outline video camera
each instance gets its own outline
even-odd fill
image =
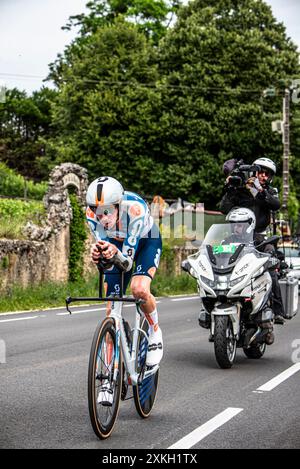
[[[233,188],[235,189],[239,188],[244,187],[246,183],[249,178],[255,176],[258,171],[260,171],[260,166],[258,165],[250,165],[244,164],[243,160],[240,160],[235,163],[234,167],[230,172],[230,174],[228,178],[228,182],[227,184],[229,188]]]

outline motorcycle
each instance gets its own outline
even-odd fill
[[[266,345],[270,345],[274,342],[273,325],[273,312],[271,306],[271,298],[272,282],[270,270],[278,268],[279,260],[266,253],[258,251],[267,243],[276,243],[280,237],[274,236],[264,241],[258,246],[254,246],[253,232],[247,233],[248,224],[244,223],[245,227],[242,234],[238,238],[233,235],[231,223],[213,224],[207,233],[201,246],[197,253],[189,256],[182,264],[182,268],[197,279],[198,289],[202,305],[199,317],[199,325],[210,330],[209,341],[214,343],[214,348],[216,360],[220,367],[224,369],[232,367],[236,356],[237,347],[241,347],[248,358],[259,359],[265,354]]]

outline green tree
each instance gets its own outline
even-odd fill
[[[56,135],[48,141],[46,154],[50,161],[73,161],[86,166],[92,178],[102,173],[118,176],[127,188],[149,194],[158,193],[167,198],[181,197],[192,201],[204,201],[208,208],[215,208],[220,199],[223,185],[222,165],[225,160],[232,157],[242,158],[249,163],[259,156],[268,156],[280,164],[282,152],[281,137],[271,132],[271,120],[282,110],[282,96],[278,95],[271,100],[264,99],[263,90],[270,86],[277,87],[280,81],[299,72],[297,48],[286,35],[284,26],[276,21],[269,6],[261,0],[195,0],[179,10],[176,24],[170,27],[157,46],[146,34],[140,32],[139,26],[129,22],[128,12],[137,2],[94,2],[89,6],[93,14],[80,18],[82,29],[78,38],[52,68],[53,77],[60,90],[53,111]]]
[[[80,33],[82,37],[96,32],[98,28],[113,22],[118,16],[122,16],[138,25],[139,29],[156,42],[162,37],[182,2],[181,0],[94,0],[88,2],[87,6],[89,10],[87,14],[83,14],[70,16],[68,24],[63,28],[69,30],[75,26],[80,26]]]
[[[151,38],[153,43],[157,43],[161,37],[165,34],[169,25],[174,19],[182,0],[93,0],[86,3],[89,12],[71,16],[67,24],[62,29],[70,30],[75,27],[79,28],[79,32],[77,38],[69,45],[65,49],[63,53],[59,53],[56,60],[50,66],[49,78],[53,80],[60,87],[68,70],[69,65],[75,62],[89,46],[90,42],[90,37],[97,33],[98,29],[107,26],[112,25],[116,19],[125,19],[135,24],[140,32],[146,35],[147,38]]]
[[[63,72],[63,84],[60,85],[58,98],[53,108],[54,125],[57,130],[57,136],[49,141],[47,147],[47,154],[58,162],[71,161],[84,165],[88,169],[90,179],[104,173],[120,177],[126,186],[130,185],[132,189],[140,188],[147,176],[148,169],[156,170],[152,158],[153,147],[157,144],[158,126],[156,117],[160,106],[160,95],[154,86],[158,76],[154,53],[144,34],[140,33],[135,25],[118,18],[113,24],[104,26],[90,36],[86,45]]]
[[[47,174],[47,168],[42,169],[42,162],[44,155],[44,147],[40,139],[41,138],[49,135],[51,131],[51,121],[50,106],[55,97],[56,92],[44,86],[40,91],[34,92],[31,96],[27,96],[26,92],[15,89],[7,91],[5,103],[0,104],[0,160],[6,163],[10,168],[15,169],[24,176],[31,179],[40,180]]]
[[[277,96],[272,102],[262,99],[262,91],[272,84],[276,86],[279,80],[298,71],[298,56],[295,45],[287,38],[284,26],[276,21],[269,6],[260,0],[214,0],[195,0],[180,10],[176,24],[161,42],[159,52],[161,67],[162,81],[165,85],[163,96],[163,113],[160,127],[164,144],[162,159],[167,162],[165,188],[172,195],[176,194],[205,201],[207,206],[213,208],[221,196],[222,162],[231,157],[243,158],[247,163],[259,156],[269,156],[279,163],[282,152],[280,138],[271,132],[271,114],[281,110],[282,98]]]

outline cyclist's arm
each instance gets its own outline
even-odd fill
[[[139,242],[144,225],[145,219],[146,211],[144,206],[138,202],[136,202],[129,208],[128,215],[128,233],[126,238],[123,243],[122,254],[127,258],[129,262],[126,271],[128,271],[132,269],[135,254],[138,247]]]
[[[96,242],[102,239],[102,236],[101,236],[99,224],[97,220],[96,216],[92,210],[91,211],[89,207],[87,207],[86,212],[86,220],[92,235],[94,238]]]
[[[100,225],[97,221],[96,216],[88,207],[86,210],[86,220],[90,229],[92,235],[95,240],[95,244],[92,244],[90,252],[92,260],[95,264],[98,264],[101,254],[101,253],[97,246],[98,246],[99,241],[103,241],[106,240],[102,232],[101,234],[101,229]]]

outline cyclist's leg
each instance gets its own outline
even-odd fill
[[[158,320],[157,318],[151,318],[152,314],[156,309],[156,301],[154,297],[151,292],[151,283],[157,269],[154,267],[148,269],[145,274],[133,274],[131,282],[131,289],[132,293],[135,298],[144,300],[146,302],[140,306],[148,321],[150,326],[154,326]]]
[[[131,290],[134,297],[143,299],[145,302],[141,308],[147,318],[149,317],[149,324],[153,326],[152,321],[150,316],[156,308],[156,301],[150,290],[152,280],[156,272],[159,265],[160,257],[162,248],[162,244],[160,236],[157,238],[141,238],[138,250],[135,259],[135,268],[132,276],[131,285]]]
[[[135,262],[135,268],[131,282],[131,290],[134,297],[139,298],[145,301],[141,308],[149,324],[149,344],[147,358],[147,365],[153,365],[160,362],[162,356],[162,334],[158,322],[158,314],[156,306],[156,301],[151,292],[151,283],[158,267],[162,248],[162,244],[160,236],[158,231],[158,236],[150,237],[141,239]]]

